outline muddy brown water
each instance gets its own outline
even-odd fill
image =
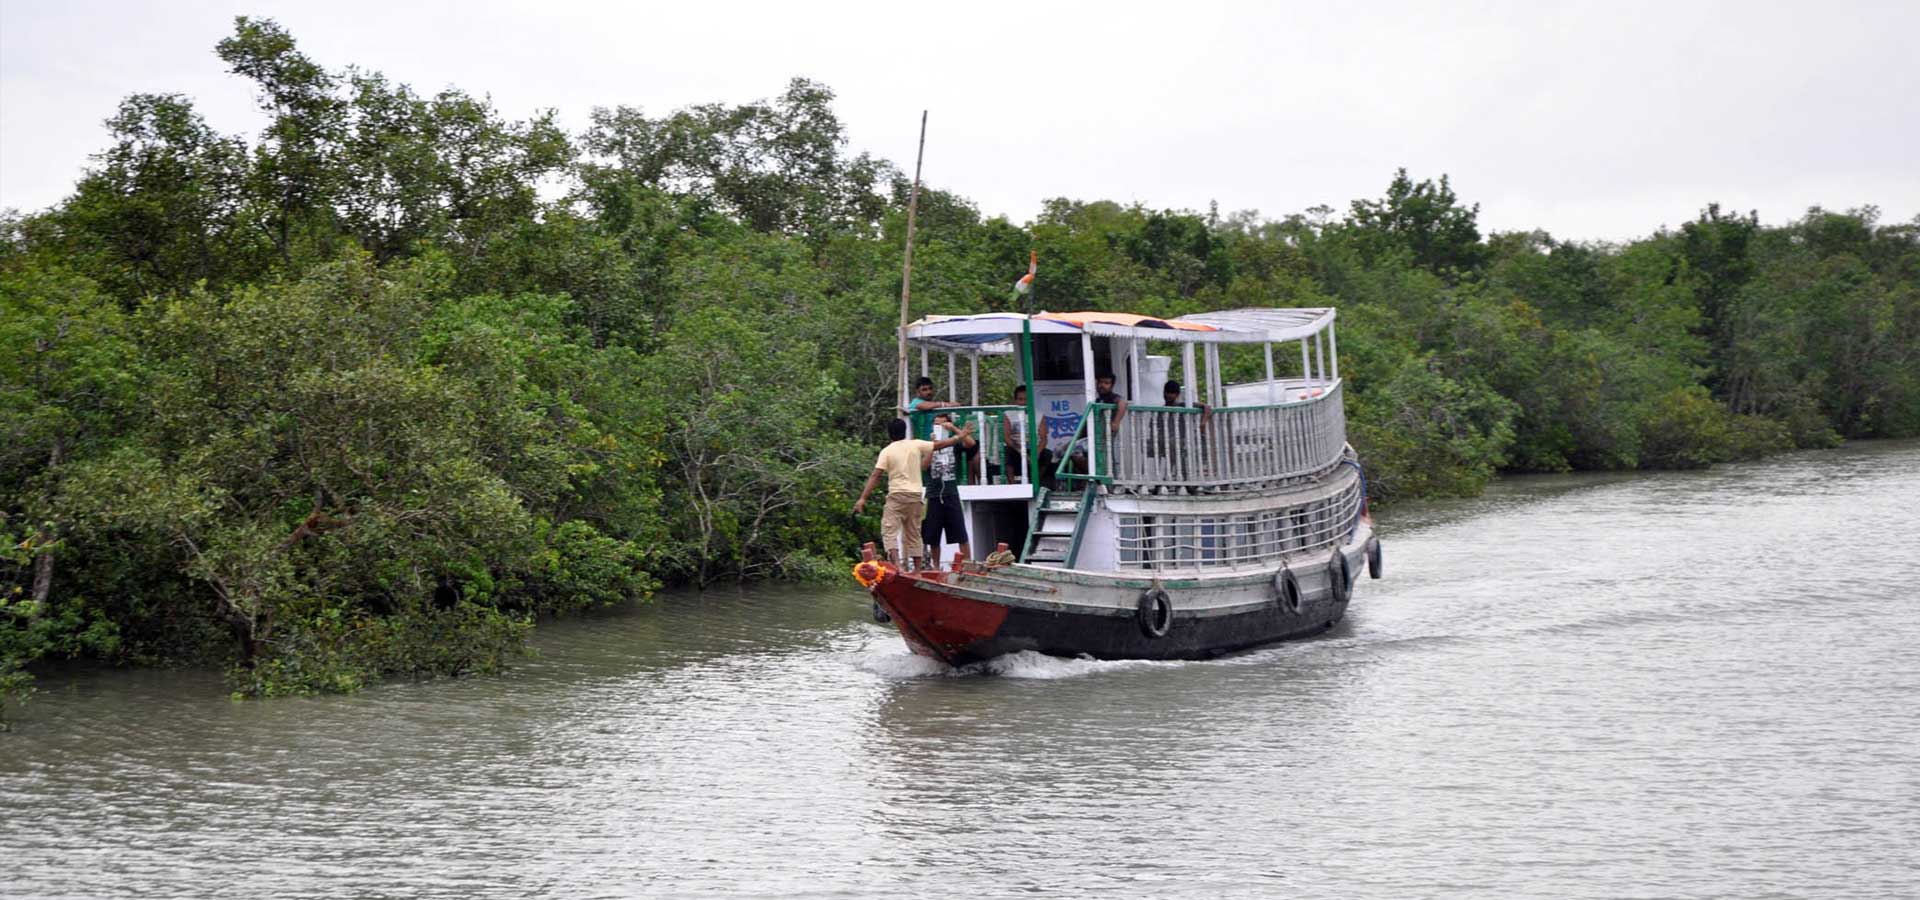
[[[778,586],[662,597],[654,604],[540,628],[537,656],[503,677],[380,686],[355,696],[231,702],[212,672],[108,671],[52,674],[0,743],[0,897],[863,897],[1089,895],[1172,897],[1919,897],[1920,885],[1920,442],[1866,444],[1693,473],[1507,478],[1479,499],[1404,507],[1382,518],[1388,580],[1360,582],[1348,620],[1328,636],[1209,662],[1131,663],[1016,656],[957,672],[911,655],[851,588]]]

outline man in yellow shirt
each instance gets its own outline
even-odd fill
[[[888,477],[888,490],[882,517],[882,538],[887,557],[899,564],[911,558],[921,569],[926,567],[920,534],[924,502],[921,474],[934,452],[972,438],[972,423],[962,427],[953,437],[937,441],[907,439],[908,425],[904,419],[893,419],[887,424],[891,443],[881,451],[859,498],[852,509],[855,514],[863,513],[866,503],[883,473]]]

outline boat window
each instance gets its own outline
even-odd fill
[[[1084,380],[1084,362],[1080,336],[1071,334],[1034,335],[1034,376],[1037,381]]]
[[[1220,516],[1183,515],[1119,516],[1119,566],[1132,569],[1227,568],[1268,564],[1286,553],[1319,550],[1341,540],[1361,508],[1358,482],[1342,493],[1288,509]]]
[[[1124,566],[1138,566],[1144,561],[1145,542],[1141,516],[1121,516],[1119,520],[1120,535],[1119,548],[1120,563]]]

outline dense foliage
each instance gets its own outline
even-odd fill
[[[597,110],[586,134],[567,135],[547,113],[517,122],[457,89],[425,98],[372,72],[323,69],[273,22],[242,19],[217,53],[254,86],[270,124],[253,139],[216,133],[181,95],[133,95],[107,123],[112,141],[62,205],[0,223],[0,690],[24,689],[23,664],[47,656],[227,660],[245,693],[352,689],[384,674],[487,671],[514,655],[534,618],[645,595],[660,584],[830,573],[875,523],[847,511],[893,398],[893,346],[907,184],[891,164],[848,153],[827,87],[801,80],[761,104],[700,106],[655,117],[636,109]],[[921,194],[915,254],[915,313],[991,310],[1037,248],[1041,305],[1175,314],[1246,305],[1338,305],[1353,434],[1380,498],[1475,492],[1497,471],[1689,467],[1786,448],[1920,432],[1920,223],[1881,225],[1874,210],[1814,211],[1782,228],[1708,207],[1698,220],[1623,246],[1561,242],[1542,232],[1484,235],[1447,180],[1415,182],[1402,170],[1381,197],[1271,220],[1056,199],[1021,227],[935,188]]]

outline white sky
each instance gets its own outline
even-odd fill
[[[1777,224],[1810,207],[1880,206],[1887,222],[1920,215],[1920,3],[1382,3],[1337,10],[1341,4],[1089,3],[606,3],[537,2],[113,3],[0,1],[0,206],[34,210],[58,202],[106,138],[102,123],[129,92],[185,92],[218,130],[254,134],[260,124],[247,81],[227,74],[212,51],[238,14],[276,18],[323,67],[376,69],[427,94],[449,85],[489,96],[512,118],[550,106],[577,132],[594,106],[635,105],[654,115],[694,102],[743,102],[777,94],[794,75],[830,85],[853,150],[871,151],[910,172],[920,109],[930,108],[926,179],[1022,223],[1050,196],[1137,201],[1153,208],[1254,208],[1271,217],[1381,194],[1399,165],[1417,179],[1448,174],[1463,200],[1481,203],[1483,231],[1542,227],[1563,238],[1625,240],[1689,220],[1710,200]]]

